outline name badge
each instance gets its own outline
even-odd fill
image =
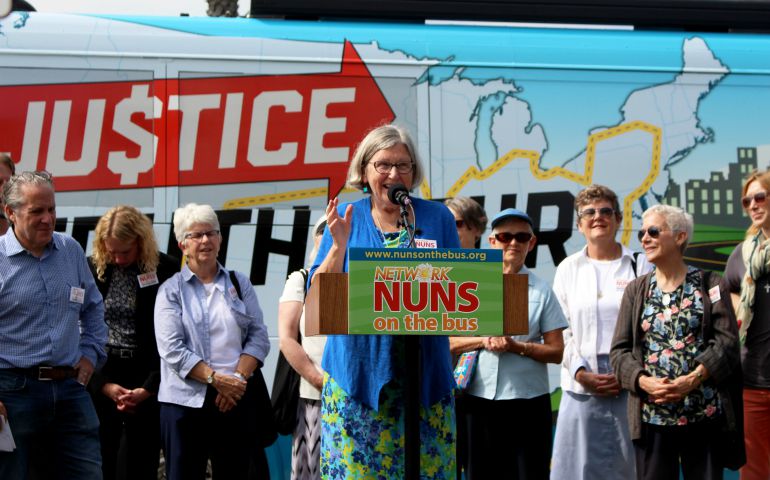
[[[415,247],[418,248],[437,248],[437,242],[436,240],[428,239],[415,239]]]
[[[230,286],[228,290],[232,300],[234,300],[238,299],[238,295],[237,291],[234,286]]]
[[[157,272],[150,272],[138,275],[137,276],[138,281],[141,289],[149,286],[156,285],[159,283]]]
[[[85,289],[77,287],[72,286],[70,292],[69,298],[70,302],[78,303],[82,305],[84,303],[85,293]]]
[[[625,279],[616,279],[616,290],[619,291],[624,291],[627,286],[630,282],[629,280]]]
[[[709,297],[712,303],[715,303],[721,300],[721,295],[720,291],[719,286],[715,286],[708,290]]]

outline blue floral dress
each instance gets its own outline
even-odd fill
[[[706,346],[702,336],[703,301],[701,290],[701,275],[698,269],[689,266],[684,284],[673,292],[664,292],[660,290],[655,273],[650,278],[650,286],[642,314],[641,327],[645,333],[643,338],[644,368],[655,377],[673,379],[691,372],[697,367],[696,357],[705,350]],[[645,398],[642,402],[642,421],[650,424],[666,426],[684,425],[718,417],[721,407],[716,390],[708,380],[692,391],[679,402],[659,405]]]
[[[375,479],[390,480],[404,477],[404,446],[405,442],[404,413],[405,343],[403,338],[394,337],[392,347],[393,379],[381,389],[377,412],[349,396],[330,376],[326,375],[322,392],[321,476],[325,479]],[[420,465],[422,478],[441,479],[456,479],[455,456],[455,422],[453,396],[449,394],[439,402],[427,408],[420,406]],[[396,248],[405,241],[403,236],[385,234],[383,245],[387,248]]]

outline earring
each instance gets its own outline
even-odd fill
[[[363,193],[370,193],[370,189],[368,183],[366,184],[364,184],[362,189]]]

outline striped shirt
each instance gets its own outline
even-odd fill
[[[102,297],[89,270],[83,250],[75,240],[68,236],[56,232],[40,258],[31,254],[20,245],[12,229],[0,238],[0,368],[25,368],[40,365],[75,366],[82,356],[98,368],[106,359],[104,347],[107,336]]]

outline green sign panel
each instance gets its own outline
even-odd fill
[[[501,335],[503,328],[502,250],[430,249],[383,249],[349,248],[348,288],[349,334],[484,335]]]

